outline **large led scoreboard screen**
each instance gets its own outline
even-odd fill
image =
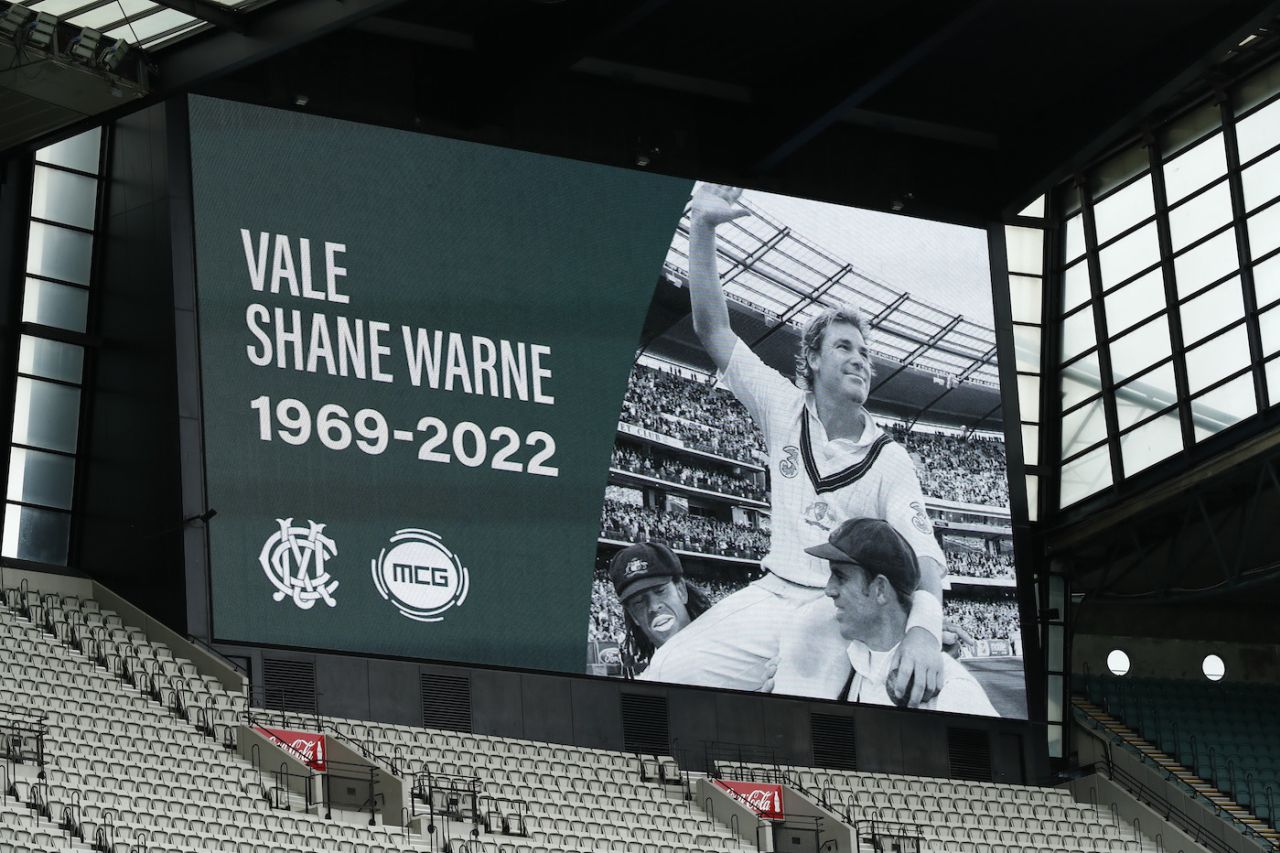
[[[218,639],[1021,717],[1026,716],[1006,474],[999,401],[985,236],[981,231],[194,96],[190,116],[205,456],[213,627]]]

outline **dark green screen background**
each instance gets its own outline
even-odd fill
[[[582,671],[600,507],[621,402],[644,315],[691,182],[193,96],[190,113],[208,505],[218,511],[209,528],[215,637],[222,639],[576,672]],[[420,435],[412,442],[393,441],[382,455],[326,448],[314,435],[303,447],[258,439],[258,415],[248,404],[258,396],[299,399],[315,414],[326,403],[381,410],[393,428],[411,429],[427,414],[447,422],[548,431],[557,441],[557,478],[417,460]],[[552,406],[412,387],[404,358],[400,324],[550,346]],[[245,309],[252,303],[389,323],[391,384],[252,365]],[[411,621],[376,593],[369,565],[396,530],[411,527],[435,531],[471,572],[467,602],[432,625]],[[277,603],[256,558],[284,517],[324,523],[339,552],[326,566],[338,581],[337,606],[298,610],[289,599]],[[351,298],[347,306],[252,291],[239,229],[311,239],[315,287],[323,288],[323,242],[346,243],[340,291]]]

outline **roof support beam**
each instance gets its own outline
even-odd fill
[[[246,29],[246,17],[244,13],[235,11],[228,7],[205,0],[152,0],[158,5],[184,13],[222,29],[242,34]]]
[[[995,5],[994,0],[974,2],[938,29],[902,54],[894,61],[842,98],[803,121],[770,151],[756,162],[753,171],[757,173],[771,172],[794,153],[832,125],[842,120],[847,113],[860,106],[917,66],[920,62]]]
[[[948,324],[937,331],[926,341],[921,343],[909,354],[903,360],[900,365],[889,374],[874,385],[868,393],[872,394],[914,363],[919,357],[939,342],[958,325],[963,318],[957,314]]]
[[[158,68],[156,94],[164,96],[231,73],[353,24],[365,18],[385,12],[401,4],[405,0],[346,0],[338,4],[330,0],[296,0],[289,3],[275,3],[255,10],[246,17],[247,28],[242,32],[218,30],[160,52],[153,58]]]

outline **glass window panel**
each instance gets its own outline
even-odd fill
[[[1165,303],[1163,271],[1159,268],[1107,294],[1104,298],[1108,334],[1112,335],[1131,326],[1141,320],[1164,310]]]
[[[1065,260],[1070,261],[1082,256],[1086,249],[1082,214],[1078,213],[1065,221]]]
[[[31,222],[28,244],[27,269],[29,273],[60,279],[80,284],[88,284],[91,260],[92,237],[88,234],[53,225]]]
[[[1246,328],[1242,325],[1188,350],[1186,358],[1189,392],[1194,394],[1209,385],[1241,369],[1251,362]]]
[[[1038,198],[1026,206],[1023,210],[1019,211],[1018,216],[1033,218],[1043,218],[1045,214],[1045,195]]]
[[[1040,277],[1009,275],[1012,318],[1015,323],[1024,323],[1041,324],[1043,281]]]
[[[1232,102],[1235,106],[1237,115],[1268,99],[1280,91],[1280,63],[1276,63],[1267,68],[1262,70],[1239,83],[1232,97]]]
[[[1048,720],[1052,722],[1061,722],[1063,713],[1063,696],[1062,692],[1063,680],[1062,675],[1048,675],[1048,698],[1047,702]],[[1061,626],[1053,626],[1049,631],[1050,658],[1052,659],[1053,640],[1054,628],[1056,627],[1059,637],[1058,644],[1061,648]]]
[[[1275,101],[1240,120],[1236,124],[1236,134],[1241,164],[1247,162],[1280,143],[1280,101]]]
[[[1243,170],[1241,175],[1246,210],[1252,210],[1280,194],[1280,151]]]
[[[1107,288],[1128,278],[1159,260],[1159,249],[1157,232],[1155,223],[1151,223],[1105,247],[1099,252],[1102,286]]]
[[[1180,309],[1184,345],[1189,346],[1244,317],[1244,306],[1240,277],[1231,278],[1183,304]]]
[[[69,12],[90,5],[89,0],[34,0],[34,2],[26,2],[25,4],[38,10],[59,17],[63,17]]]
[[[1027,474],[1025,478],[1027,493],[1027,504],[1029,521],[1034,522],[1038,520],[1038,495],[1039,479],[1037,475],[1031,474]]]
[[[21,339],[19,357],[19,372],[70,382],[80,382],[83,357],[83,349],[76,345],[23,335]]]
[[[180,25],[191,20],[186,14],[175,10],[166,9],[154,14],[134,20],[130,23],[113,29],[103,34],[108,38],[115,39],[123,39],[131,43],[146,40],[157,34]]]
[[[1110,347],[1113,381],[1118,384],[1146,368],[1169,357],[1172,351],[1167,318],[1163,315],[1146,323],[1134,330],[1112,341]]]
[[[95,218],[97,181],[91,178],[38,165],[34,170],[31,213],[33,217],[55,221],[84,228],[93,228]]]
[[[1062,725],[1051,723],[1046,726],[1046,737],[1047,753],[1050,758],[1062,758],[1064,754],[1064,731]]]
[[[1191,401],[1192,418],[1197,440],[1201,440],[1257,413],[1257,404],[1252,373],[1246,373]]]
[[[78,433],[80,390],[76,388],[19,376],[17,381],[13,435],[13,442],[67,452],[75,452]]]
[[[1059,411],[1075,406],[1091,396],[1098,393],[1100,389],[1100,372],[1098,358],[1096,353],[1080,359],[1069,366],[1063,368],[1061,372],[1061,402]]]
[[[1180,419],[1176,410],[1153,419],[1120,437],[1121,453],[1125,476],[1129,477],[1182,450],[1183,449]]]
[[[12,447],[7,496],[9,500],[67,509],[71,509],[74,475],[74,458],[45,452]]]
[[[1039,464],[1038,453],[1039,426],[1031,424],[1023,424],[1021,427],[1024,463],[1029,466],[1035,466]]]
[[[87,314],[88,291],[66,285],[27,278],[25,285],[22,317],[23,321],[81,332],[85,331]]]
[[[1280,358],[1274,358],[1267,362],[1265,368],[1266,382],[1269,392],[1269,397],[1272,408],[1280,403]]]
[[[1229,184],[1224,181],[1170,211],[1169,216],[1172,248],[1175,252],[1224,225],[1233,218]]]
[[[1212,281],[1219,279],[1238,269],[1238,258],[1234,230],[1229,229],[1177,257],[1174,262],[1178,296],[1185,297]]]
[[[118,0],[108,4],[75,16],[71,19],[76,25],[100,30],[106,26],[113,24],[154,7],[150,0]]]
[[[1117,388],[1115,394],[1118,430],[1123,430],[1175,404],[1177,400],[1175,372],[1171,362],[1146,373]]]
[[[1060,310],[1064,314],[1087,301],[1091,298],[1089,278],[1087,263],[1082,260],[1064,270],[1063,283],[1063,302]]]
[[[1260,309],[1280,299],[1280,254],[1253,267],[1253,274],[1256,304]]]
[[[1039,396],[1040,380],[1038,376],[1019,375],[1017,380],[1018,386],[1020,421],[1039,423]]]
[[[99,157],[101,142],[101,127],[90,130],[37,151],[36,157],[38,161],[75,169],[86,172],[97,174],[99,170]]]
[[[1165,163],[1164,173],[1167,201],[1171,204],[1185,197],[1197,189],[1224,175],[1227,170],[1225,150],[1222,133],[1218,133]]]
[[[1038,275],[1043,274],[1043,233],[1042,229],[1013,226],[1006,226],[1005,232],[1007,257],[1010,272]]]
[[[1280,204],[1275,204],[1251,215],[1247,221],[1250,249],[1253,257],[1258,257],[1280,247]]]
[[[1154,215],[1154,201],[1150,176],[1146,175],[1094,205],[1095,232],[1098,243],[1104,243],[1131,226]]]
[[[1041,331],[1039,327],[1014,324],[1013,335],[1015,347],[1015,359],[1016,369],[1020,372],[1040,373]]]
[[[1207,103],[1179,116],[1163,126],[1159,132],[1159,147],[1165,157],[1171,157],[1197,140],[1205,137],[1212,131],[1221,126],[1221,116],[1217,104]]]
[[[1065,507],[1104,489],[1112,484],[1112,478],[1108,446],[1104,445],[1062,466],[1059,485],[1059,505]]]
[[[1268,356],[1280,351],[1280,305],[1270,309],[1259,315],[1259,325],[1263,357]]]
[[[1062,320],[1059,362],[1065,361],[1095,346],[1097,341],[1092,306],[1088,305]]]
[[[2,552],[5,557],[56,565],[66,565],[71,515],[68,513],[9,504],[6,508]]]
[[[1149,157],[1145,146],[1136,145],[1122,151],[1094,168],[1088,176],[1088,188],[1091,195],[1095,199],[1147,170],[1149,165]]]
[[[1064,415],[1061,420],[1061,458],[1069,457],[1103,440],[1107,436],[1107,431],[1103,401],[1100,397],[1094,401]]]

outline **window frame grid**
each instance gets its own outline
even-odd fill
[[[32,224],[62,228],[89,236],[91,241],[86,282],[77,282],[29,270],[30,258],[24,251],[21,274],[22,286],[17,295],[17,317],[13,349],[15,383],[21,379],[75,389],[78,393],[75,448],[71,450],[51,448],[14,440],[14,430],[18,421],[16,398],[10,408],[8,454],[4,462],[6,489],[3,514],[7,519],[10,508],[27,508],[67,518],[65,541],[58,542],[56,551],[65,555],[58,566],[71,566],[76,557],[80,534],[77,508],[81,505],[86,467],[80,463],[85,454],[88,439],[85,425],[89,422],[91,401],[84,389],[90,385],[97,337],[90,333],[97,305],[97,284],[105,242],[100,237],[107,196],[107,171],[111,134],[109,126],[98,129],[97,172],[92,172],[45,161],[39,157],[39,151],[32,154],[27,175],[26,214],[23,218],[24,231],[20,245],[28,246]],[[14,449],[44,453],[72,460],[70,507],[57,507],[26,500],[9,499],[8,485]],[[88,228],[33,215],[36,183],[35,176],[38,169],[56,170],[94,180],[92,227]],[[85,331],[23,320],[29,280],[72,288],[87,293]],[[20,369],[17,357],[23,336],[81,347],[80,382],[31,373]],[[15,544],[14,556],[1,558],[10,564],[51,565],[20,554]]]
[[[1123,473],[1120,461],[1120,450],[1109,337],[1105,314],[1102,308],[1102,277],[1100,253],[1096,237],[1093,203],[1086,188],[1085,182],[1081,180],[1076,187],[1081,194],[1083,223],[1091,298],[1089,303],[1092,308],[1099,363],[1099,382],[1102,398],[1106,435],[1105,441],[1109,450],[1112,486],[1123,480]],[[1058,498],[1058,509],[1064,508],[1060,492]]]
[[[1270,406],[1263,367],[1264,360],[1254,287],[1253,264],[1247,220],[1264,209],[1280,203],[1280,194],[1246,215],[1242,171],[1236,134],[1236,119],[1230,105],[1230,99],[1224,96],[1218,104],[1222,121],[1228,168],[1228,175],[1234,219],[1236,241],[1244,303],[1244,320],[1247,332],[1255,393],[1255,415],[1264,411]],[[1198,394],[1203,394],[1208,389],[1202,389]]]
[[[1280,256],[1280,245],[1254,257],[1249,228],[1258,236],[1257,217],[1280,204],[1280,190],[1258,205],[1256,197],[1270,191],[1267,183],[1253,185],[1251,209],[1245,205],[1246,170],[1280,154],[1280,139],[1270,140],[1261,132],[1250,139],[1251,156],[1242,161],[1237,125],[1280,101],[1280,89],[1237,112],[1233,104],[1243,99],[1249,81],[1276,62],[1259,63],[1212,98],[1196,101],[1127,145],[1146,147],[1147,167],[1093,197],[1088,189],[1104,179],[1110,162],[1127,159],[1123,147],[1096,161],[1094,168],[1060,184],[1046,204],[1046,271],[1042,326],[1041,489],[1054,495],[1047,517],[1121,487],[1127,478],[1119,439],[1176,410],[1183,445],[1161,461],[1133,473],[1134,477],[1190,451],[1209,438],[1265,414],[1280,400],[1280,384],[1273,381],[1280,365],[1280,352],[1264,353],[1260,317],[1280,308],[1280,294],[1260,295],[1255,268]],[[1117,384],[1112,355],[1113,341],[1162,316],[1166,319],[1170,353]],[[1167,164],[1221,133],[1224,171],[1170,204],[1166,180]],[[1101,252],[1154,222],[1159,249],[1159,262],[1103,289]],[[1155,213],[1098,242],[1096,206],[1150,174]],[[1171,366],[1176,401],[1119,430],[1117,390]],[[1112,485],[1064,505],[1061,500],[1061,468],[1107,444],[1112,474]],[[1174,251],[1173,216],[1209,192],[1224,193],[1230,201],[1230,218]],[[1245,375],[1250,375],[1254,396],[1252,412],[1204,437],[1197,436],[1194,403],[1233,383],[1239,384],[1239,411],[1248,411]],[[1243,356],[1247,339],[1248,364],[1231,365],[1229,372],[1191,394],[1188,356],[1228,334],[1241,340],[1235,355]],[[1178,261],[1214,239],[1220,243],[1224,267],[1228,244],[1236,252],[1234,267],[1179,294]],[[1064,458],[1061,452],[1061,418],[1100,402],[1109,432],[1105,438]],[[1135,301],[1132,319],[1125,314],[1107,317],[1106,297],[1159,269],[1165,306],[1137,317],[1147,307]],[[1183,313],[1189,303],[1234,280],[1239,283],[1239,316],[1233,291],[1230,310],[1215,311],[1197,329],[1220,325],[1188,347]],[[1095,344],[1061,361],[1063,322],[1087,308],[1092,311]],[[1097,363],[1098,389],[1076,388],[1089,396],[1062,407],[1066,376],[1073,367],[1092,359]],[[1083,261],[1088,276],[1088,300],[1063,312],[1066,273]],[[1065,222],[1078,216],[1083,255],[1067,259]],[[1187,138],[1176,137],[1174,122],[1198,110],[1203,121],[1186,122]],[[1219,259],[1217,250],[1195,261],[1213,273]],[[1078,298],[1084,293],[1081,281],[1073,285]],[[1236,414],[1223,409],[1223,420]],[[1212,212],[1226,207],[1215,203]]]
[[[1189,394],[1189,380],[1187,371],[1181,313],[1181,302],[1178,295],[1171,229],[1164,173],[1164,160],[1153,136],[1148,145],[1149,164],[1155,200],[1157,227],[1165,301],[1165,306],[1175,387],[1175,407],[1178,412],[1181,429],[1182,447],[1174,455],[1194,445],[1194,431],[1192,427]],[[1178,203],[1184,203],[1218,182],[1214,181]],[[1197,240],[1181,251],[1188,251],[1194,246],[1199,244]],[[1162,359],[1159,364],[1151,367],[1152,372],[1165,363]],[[1212,233],[1201,238],[1207,240],[1212,238]],[[1133,381],[1134,377],[1127,377],[1126,383]],[[1231,170],[1228,162],[1228,177]]]

